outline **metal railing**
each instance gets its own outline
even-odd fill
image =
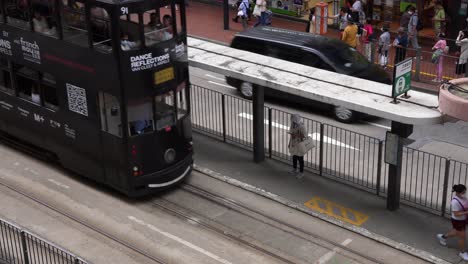
[[[69,252],[51,243],[46,241],[31,233],[7,221],[0,219],[0,263],[15,264],[85,264],[89,263]]]
[[[379,139],[345,129],[306,118],[304,118],[304,124],[309,134],[316,142],[316,147],[305,156],[305,167],[313,173],[383,196],[387,195],[388,166],[384,161],[385,142]],[[401,186],[401,202],[443,216],[449,214],[451,197],[451,189],[454,184],[460,183],[468,185],[468,164],[404,146],[403,155]],[[253,128],[252,105],[250,101],[197,86],[192,85],[191,90],[192,105],[191,113],[194,130],[232,144],[251,150],[253,146]],[[290,124],[291,113],[270,107],[265,107],[265,149],[267,157],[289,163],[291,159],[288,149],[289,136],[288,132]]]

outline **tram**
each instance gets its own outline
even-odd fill
[[[144,196],[169,187],[182,181],[192,170],[193,158],[190,108],[185,6],[181,0],[2,0],[0,10],[0,130],[2,134],[32,146],[56,157],[62,166],[84,176],[109,186],[131,197]]]

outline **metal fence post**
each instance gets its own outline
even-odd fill
[[[23,253],[24,263],[26,264],[30,264],[28,251],[27,247],[26,238],[24,231],[20,231],[21,243],[22,243]]]
[[[225,94],[222,94],[222,123],[223,129],[222,127],[223,138],[223,142],[226,142],[226,116]]]
[[[376,51],[375,46],[375,41],[370,41],[370,43],[369,44],[371,48],[369,49],[371,49],[370,56],[370,60],[373,65],[375,62],[375,55]]]
[[[447,196],[448,192],[448,182],[450,171],[450,165],[451,163],[449,159],[446,159],[445,171],[444,178],[443,190],[442,203],[442,209],[441,216],[444,217],[446,209]]]
[[[421,47],[418,47],[416,50],[416,62],[414,78],[415,81],[420,81],[420,77],[421,63],[421,56],[422,52],[421,51]]]
[[[323,172],[323,165],[324,145],[324,124],[322,123],[320,123],[320,147],[319,164],[319,175],[322,176]]]
[[[383,153],[382,155],[383,149],[383,142],[379,140],[378,153],[378,159],[377,170],[378,168],[377,174],[377,178],[376,195],[378,196],[380,195],[380,191],[382,166],[382,159]]]
[[[272,123],[272,109],[270,108],[268,108],[268,135],[269,143],[268,147],[269,149],[269,157],[271,160],[272,156]]]
[[[75,264],[79,264],[80,262],[80,260],[76,257],[75,256],[73,264],[74,263]]]

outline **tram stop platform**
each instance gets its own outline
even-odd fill
[[[449,240],[448,247],[441,247],[436,238],[436,234],[447,232],[451,226],[450,220],[406,205],[401,205],[399,210],[393,212],[386,210],[386,199],[358,189],[306,171],[303,180],[296,179],[290,172],[293,166],[282,162],[270,159],[260,163],[254,163],[250,151],[220,141],[194,132],[195,161],[196,167],[208,169],[212,171],[250,185],[277,196],[286,201],[290,201],[299,206],[304,207],[325,218],[331,217],[338,220],[338,225],[343,225],[355,230],[371,236],[375,234],[377,240],[402,243],[397,247],[401,248],[407,245],[424,252],[424,251],[451,263],[464,263],[458,255],[457,244],[456,240]]]

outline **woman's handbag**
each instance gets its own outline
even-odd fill
[[[455,70],[457,75],[461,75],[466,73],[466,62],[464,63],[463,64],[458,61],[457,60]]]
[[[298,156],[303,156],[313,148],[315,147],[314,141],[312,137],[307,137],[297,145],[297,149],[296,149]]]
[[[434,51],[432,55],[431,62],[434,64],[438,64],[439,62],[440,56],[442,55],[443,51],[440,49],[438,49]]]
[[[261,15],[261,11],[259,6],[257,5],[255,5],[254,9],[252,14],[257,17],[260,17]]]

